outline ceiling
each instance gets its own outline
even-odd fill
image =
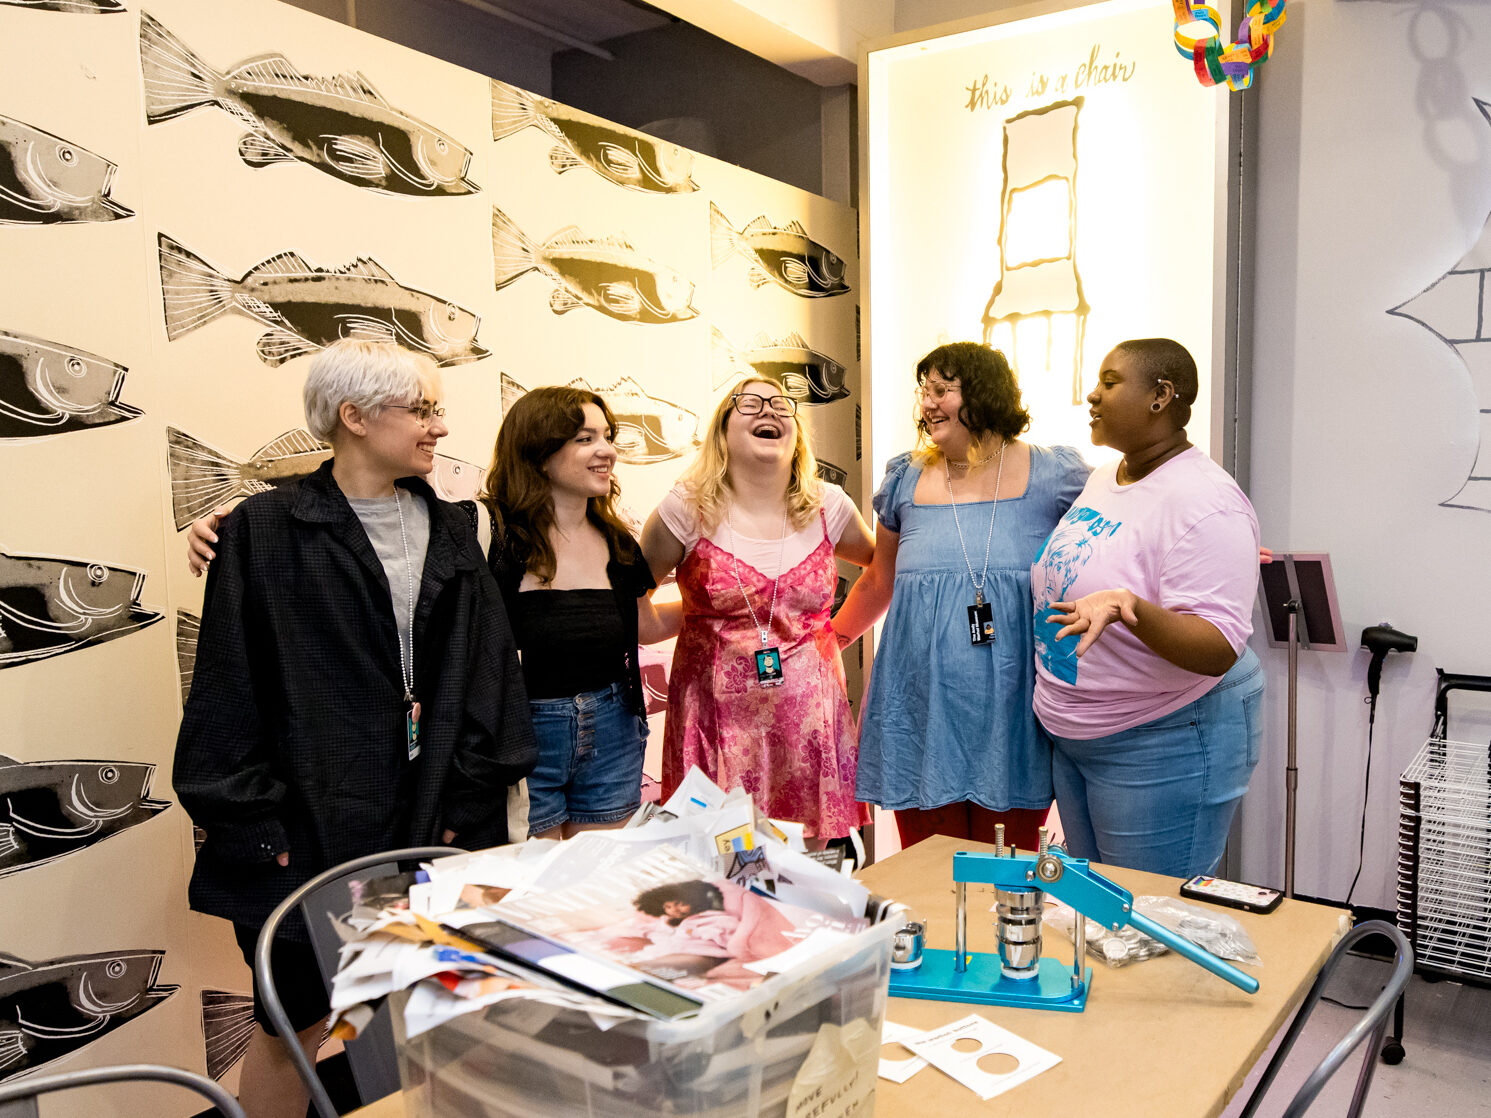
[[[675,23],[677,19],[639,0],[445,0],[446,4],[460,4],[499,18],[511,17],[511,22],[550,40],[556,49],[585,45],[598,46],[610,39]],[[545,29],[556,33],[551,37],[545,34]]]

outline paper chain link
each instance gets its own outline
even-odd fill
[[[1239,25],[1237,41],[1229,46],[1223,44],[1220,14],[1202,0],[1172,0],[1175,17],[1175,44],[1181,56],[1192,61],[1198,81],[1206,87],[1225,83],[1230,90],[1239,91],[1251,87],[1255,69],[1270,58],[1273,50],[1275,32],[1285,21],[1286,0],[1254,0],[1248,5],[1247,15]],[[1210,25],[1211,32],[1199,38],[1193,38],[1182,33],[1181,27],[1198,22]]]

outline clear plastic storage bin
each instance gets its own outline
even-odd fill
[[[726,1118],[775,1118],[871,1114],[895,921],[884,921],[847,940],[795,970],[776,975],[734,1000],[706,1005],[696,1017],[674,1022],[627,1020],[601,1031],[584,1012],[513,1000],[453,1020],[410,1040],[402,1032],[402,998],[392,999],[409,1118],[656,1118],[674,1115]]]

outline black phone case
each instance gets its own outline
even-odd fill
[[[1272,900],[1262,905],[1257,905],[1234,898],[1215,895],[1193,887],[1188,879],[1179,889],[1180,896],[1184,898],[1260,914],[1267,914],[1277,909],[1283,898],[1283,891],[1275,891]],[[1265,889],[1269,887],[1256,886],[1250,883],[1236,882],[1251,888]]]

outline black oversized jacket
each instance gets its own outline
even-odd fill
[[[473,849],[506,841],[507,789],[532,770],[537,752],[516,652],[505,610],[464,512],[439,500],[421,479],[405,478],[398,484],[425,500],[430,512],[430,537],[415,616],[415,693],[421,702],[420,757],[408,760],[396,625],[386,574],[360,522],[333,479],[329,462],[307,479],[247,499],[223,521],[209,577],[193,681],[177,743],[173,781],[183,806],[206,834],[189,887],[193,909],[257,926],[293,888],[323,870],[353,857],[401,846],[438,842],[444,829],[456,831],[458,844]],[[290,866],[279,868],[274,855],[287,849]]]

